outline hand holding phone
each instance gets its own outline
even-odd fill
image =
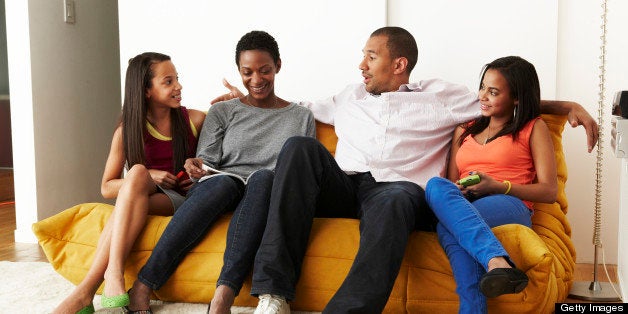
[[[457,182],[458,184],[463,186],[465,187],[470,186],[476,184],[480,182],[480,176],[476,174],[474,174],[461,179]]]
[[[180,183],[185,180],[189,179],[188,173],[184,171],[180,171],[176,176],[177,178],[177,182]]]

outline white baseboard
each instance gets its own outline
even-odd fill
[[[15,238],[15,242],[18,243],[38,243],[38,241],[32,230],[29,227],[28,229],[24,228],[18,228],[18,229],[14,231]]]
[[[621,294],[622,302],[627,302],[628,287],[625,285],[628,284],[624,279],[624,273],[623,271],[619,266],[617,272],[618,281],[618,285],[620,290],[619,293]]]

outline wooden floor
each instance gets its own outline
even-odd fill
[[[14,232],[16,228],[16,221],[13,185],[13,173],[11,169],[0,169],[0,261],[12,261],[16,262],[33,261],[42,261],[46,263],[47,259],[38,244],[15,243],[14,238]]]
[[[0,195],[0,261],[27,262],[38,261],[47,262],[45,255],[38,244],[15,243],[13,234],[16,228],[15,211],[15,206],[13,202],[13,194],[12,189],[13,185],[12,176],[12,172],[4,169],[0,169],[0,193],[5,193]],[[593,279],[593,264],[577,264],[574,275],[575,281],[582,281],[590,283]],[[602,265],[598,265],[598,282],[609,282]],[[606,265],[612,282],[617,282],[616,265]],[[568,299],[564,302],[583,302],[575,299]],[[10,189],[5,185],[10,181]],[[8,197],[6,190],[10,190]]]

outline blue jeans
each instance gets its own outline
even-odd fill
[[[270,189],[267,185],[272,184],[272,172],[268,170],[259,170],[252,175],[245,189],[241,181],[229,176],[216,176],[202,182],[195,184],[189,192],[186,200],[180,208],[176,211],[155,247],[150,257],[138,274],[138,280],[154,290],[161,288],[167,281],[190,250],[196,246],[205,236],[215,221],[225,212],[235,210],[237,205],[239,211],[250,212],[255,211],[241,208],[250,206],[254,208],[267,206],[268,194],[260,193],[263,204],[259,205],[256,191],[262,191]],[[248,268],[241,271],[246,275]],[[247,247],[246,243],[241,245]]]
[[[424,190],[412,182],[376,182],[369,172],[349,176],[343,172],[326,149],[315,139],[304,137],[294,137],[287,140],[279,155],[272,188],[267,227],[255,259],[251,294],[255,295],[264,294],[276,294],[291,300],[295,298],[295,287],[298,280],[314,217],[340,217],[360,219],[360,242],[358,251],[348,275],[325,309],[324,313],[381,313],[391,292],[401,265],[409,235],[417,227],[426,230],[434,230],[435,219],[424,200]]]
[[[460,299],[459,313],[487,313],[486,297],[480,292],[479,283],[482,276],[486,271],[490,259],[496,257],[504,257],[514,266],[507,253],[491,230],[492,227],[507,224],[520,224],[530,227],[532,213],[521,200],[513,196],[501,194],[489,195],[471,202],[465,198],[455,184],[445,178],[433,178],[428,181],[426,188],[426,199],[430,207],[439,220],[437,231],[439,240],[449,259],[457,286],[456,291]]]
[[[226,241],[226,248],[223,259],[224,263],[216,286],[225,285],[234,290],[236,297],[238,294],[243,284],[253,265],[254,258],[260,244],[266,225],[272,185],[274,173],[270,170],[265,169],[254,172],[248,180],[243,197],[233,215],[228,229]]]

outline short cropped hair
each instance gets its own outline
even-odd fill
[[[378,36],[387,36],[387,47],[389,50],[392,58],[404,57],[408,60],[407,71],[409,75],[417,63],[418,57],[418,48],[415,40],[411,33],[403,28],[391,26],[383,27],[376,30],[371,34],[371,37]]]
[[[240,66],[239,62],[239,58],[242,51],[251,50],[260,50],[268,52],[272,58],[275,64],[277,64],[280,58],[279,50],[278,45],[276,41],[271,35],[264,31],[260,31],[254,30],[242,36],[238,42],[236,46],[235,60],[238,67]]]

